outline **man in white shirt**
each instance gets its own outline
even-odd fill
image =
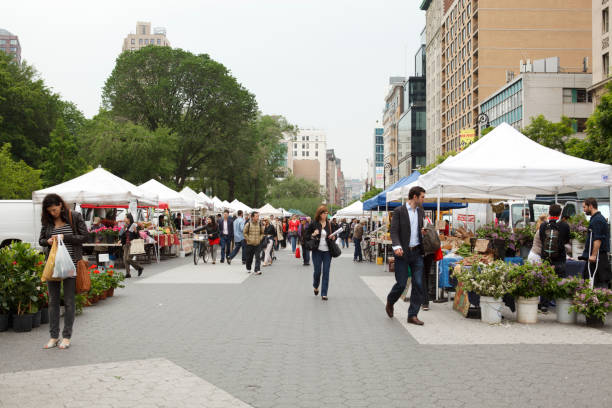
[[[226,257],[228,265],[231,264],[231,259],[230,255],[231,249],[231,244],[233,240],[234,236],[233,221],[229,216],[229,210],[224,210],[223,217],[218,223],[220,237],[221,253],[221,258],[220,262],[223,263]]]
[[[417,316],[424,299],[423,283],[424,257],[422,233],[424,222],[424,215],[423,204],[425,197],[425,190],[421,187],[412,187],[409,192],[409,199],[406,204],[395,209],[392,216],[390,232],[395,258],[395,274],[396,282],[387,297],[386,312],[389,317],[393,317],[394,305],[400,297],[406,286],[409,267],[412,273],[412,288],[408,313],[408,323],[419,325],[424,324]]]

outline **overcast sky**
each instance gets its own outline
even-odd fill
[[[0,26],[19,36],[23,59],[35,66],[47,84],[66,99],[76,103],[88,118],[99,110],[102,86],[112,70],[126,34],[135,31],[136,21],[150,21],[153,27],[166,27],[170,45],[197,53],[206,53],[229,68],[240,83],[256,95],[260,110],[266,114],[280,114],[301,128],[319,128],[327,131],[329,145],[341,160],[345,178],[365,177],[365,159],[372,156],[372,133],[378,119],[382,123],[382,110],[389,76],[414,74],[414,53],[419,45],[419,35],[425,24],[424,12],[418,9],[421,0],[242,0],[108,1],[29,0],[25,1],[2,1],[0,8]]]

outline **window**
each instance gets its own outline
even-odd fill
[[[157,39],[157,45],[161,45],[161,39]]]
[[[17,40],[13,39],[10,40],[10,45],[17,45]]]
[[[142,45],[143,43],[143,39],[139,39],[139,45]]]
[[[315,156],[318,157],[318,151],[315,151]]]
[[[602,32],[603,34],[608,33],[609,29],[609,8],[605,8],[602,12]]]
[[[6,44],[6,40],[2,39],[0,39],[0,45],[2,45]]]
[[[297,149],[297,143],[294,143],[294,149]]]
[[[309,151],[306,151],[306,156],[309,156]]]
[[[586,130],[586,123],[587,119],[585,118],[571,118],[573,122],[572,126],[574,130],[574,132],[585,132]]]
[[[315,149],[319,150],[318,149],[318,144],[319,143],[315,144]]]
[[[602,57],[603,67],[603,74],[606,79],[609,75],[609,53],[605,53]]]
[[[149,40],[147,39],[144,40],[145,45],[148,45],[149,44]]]
[[[306,136],[306,140],[309,141],[309,136]]]
[[[298,156],[298,152],[295,150],[294,149],[293,156],[296,157]]]
[[[133,37],[131,40],[131,44],[134,45],[135,44],[135,40]]]
[[[302,157],[305,157],[305,153],[306,152],[302,151]]]

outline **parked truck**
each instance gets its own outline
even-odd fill
[[[15,241],[31,243],[34,247],[38,246],[38,238],[41,228],[41,213],[40,206],[34,206],[31,200],[0,200],[0,235],[0,248],[6,246]]]

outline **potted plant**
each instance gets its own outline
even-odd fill
[[[584,214],[578,214],[568,219],[568,224],[570,228],[570,234],[572,250],[572,255],[575,259],[582,254],[584,250],[588,228],[589,223]]]
[[[612,312],[612,290],[601,288],[592,288],[587,284],[584,285],[576,290],[570,310],[576,313],[581,313],[585,315],[586,321],[586,325],[589,327],[603,327],[607,313]]]
[[[546,263],[540,264],[528,263],[524,265],[511,265],[508,277],[512,284],[512,288],[510,292],[517,300],[517,321],[520,323],[537,323],[537,313],[539,300],[539,296],[551,295],[556,287],[557,277],[552,266]]]
[[[126,287],[122,283],[125,279],[125,275],[122,273],[116,273],[114,270],[114,265],[110,265],[107,269],[107,274],[111,277],[110,282],[111,286],[108,290],[108,297],[114,296],[114,290],[117,288],[122,288]]]
[[[557,321],[564,324],[576,323],[577,319],[577,315],[574,311],[570,310],[576,291],[580,288],[584,286],[584,281],[576,277],[571,277],[558,280],[556,286],[553,291],[553,296],[555,300],[557,316]]]
[[[502,296],[512,289],[512,283],[508,278],[510,266],[503,261],[496,261],[488,265],[483,263],[476,264],[469,268],[465,267],[456,268],[453,274],[462,285],[465,290],[473,292],[480,295],[481,317],[481,321],[491,324],[496,324],[501,322]]]
[[[534,225],[528,225],[523,228],[516,229],[514,233],[514,245],[518,248],[520,252],[520,256],[524,259],[528,257],[530,251],[533,244],[533,240],[536,232]]]
[[[49,299],[48,292],[44,286],[43,284],[43,289],[39,295],[39,306],[41,313],[41,324],[45,324],[49,323],[49,316],[48,305]]]
[[[492,223],[491,224],[487,224],[477,229],[476,234],[478,238],[489,240],[495,252],[496,259],[502,259],[506,256],[506,252],[508,248],[508,243],[512,231],[503,224],[496,225]]]

